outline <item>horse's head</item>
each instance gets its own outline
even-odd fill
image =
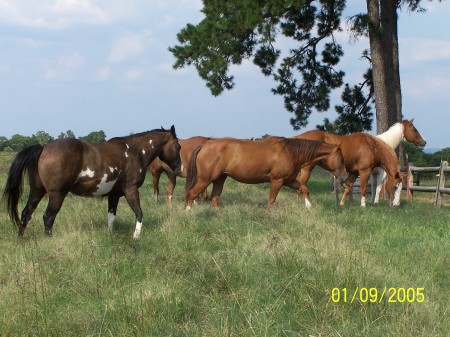
[[[396,172],[394,176],[388,174],[388,178],[385,187],[386,191],[388,194],[391,201],[391,206],[394,207],[398,207],[400,204],[400,197],[402,186],[403,179],[404,179],[406,175],[401,173],[402,172]]]
[[[404,130],[403,131],[404,137],[407,141],[412,143],[418,146],[423,147],[426,145],[426,142],[418,131],[413,124],[414,119],[410,119],[412,120],[406,120],[402,121],[403,126]]]
[[[340,145],[333,145],[330,154],[326,158],[325,162],[323,166],[333,174],[337,178],[339,183],[343,185],[348,176],[348,173],[345,167],[345,164]]]
[[[170,132],[169,138],[163,147],[158,157],[169,166],[174,172],[176,174],[180,173],[182,163],[181,159],[180,152],[181,147],[176,136],[175,127],[172,125]]]

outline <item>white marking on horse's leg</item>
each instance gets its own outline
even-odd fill
[[[366,207],[366,197],[364,196],[362,197],[361,198],[361,207]]]
[[[170,206],[172,205],[172,195],[169,195],[168,197],[168,201]]]
[[[311,208],[312,204],[311,203],[308,199],[305,198],[305,205],[307,208]]]
[[[397,207],[400,206],[400,202],[402,187],[402,182],[400,182],[397,186],[395,191],[394,194],[394,198],[392,204],[393,207]]]
[[[142,222],[137,221],[136,224],[135,230],[133,235],[133,239],[139,239],[141,231],[142,226]]]
[[[182,162],[181,167],[180,173],[182,173],[184,170],[184,166]]]
[[[128,144],[126,142],[126,146],[128,150],[130,148]]]
[[[187,205],[185,210],[187,211],[191,211],[191,209],[192,209],[190,205]]]
[[[142,153],[145,155],[146,152],[143,148]]]
[[[149,144],[152,144],[153,140],[151,138],[149,141]]]
[[[109,212],[108,213],[108,226],[109,230],[112,230],[113,229],[113,225],[115,220],[115,215],[113,213]]]

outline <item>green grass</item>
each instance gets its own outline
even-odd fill
[[[404,202],[398,210],[384,205],[359,208],[359,198],[342,208],[335,208],[334,196],[329,189],[329,178],[316,174],[309,183],[314,207],[308,211],[291,190],[283,189],[273,210],[265,210],[268,185],[244,185],[227,180],[221,200],[221,208],[215,211],[208,205],[195,205],[191,213],[183,210],[183,179],[179,180],[173,207],[168,207],[161,196],[159,204],[154,202],[149,181],[140,189],[144,215],[144,227],[139,241],[133,241],[134,216],[124,200],[120,202],[114,232],[107,231],[107,203],[105,199],[90,199],[68,196],[56,220],[52,237],[45,237],[42,220],[45,198],[30,222],[23,238],[19,239],[4,209],[0,212],[0,335],[99,336],[418,336],[447,336],[449,324],[449,198],[444,197],[445,206],[437,210],[425,196],[411,204]],[[386,298],[376,304],[359,300],[335,303],[331,299],[332,288],[347,288],[350,298],[355,288],[424,288],[425,302],[389,303]],[[6,175],[3,171],[0,175],[0,186],[4,186]]]

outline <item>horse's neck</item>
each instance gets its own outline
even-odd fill
[[[403,131],[403,124],[399,123],[395,123],[390,129],[383,133],[376,136],[378,138],[382,140],[394,149],[398,147],[404,136]]]

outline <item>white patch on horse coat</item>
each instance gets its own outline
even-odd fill
[[[86,170],[83,170],[79,173],[78,178],[87,177],[85,176],[92,178],[94,177],[95,173],[96,172],[91,170],[88,168],[88,166]]]
[[[151,138],[149,141],[149,144],[152,144],[153,140]]]
[[[110,172],[112,173],[116,170],[118,170],[118,168],[116,167],[109,167]]]
[[[142,222],[137,221],[136,224],[135,230],[133,235],[133,239],[139,239],[141,231],[142,226]]]
[[[105,195],[111,191],[117,179],[111,181],[107,181],[108,175],[105,173],[97,187],[97,191],[93,192],[93,196],[97,196],[96,197]]]
[[[128,144],[126,144],[127,149],[129,149],[130,148]]]
[[[112,230],[113,228],[113,224],[115,220],[115,215],[113,213],[109,212],[108,213],[108,226],[109,230]]]
[[[125,157],[128,157],[129,156],[126,150],[125,152]]]

